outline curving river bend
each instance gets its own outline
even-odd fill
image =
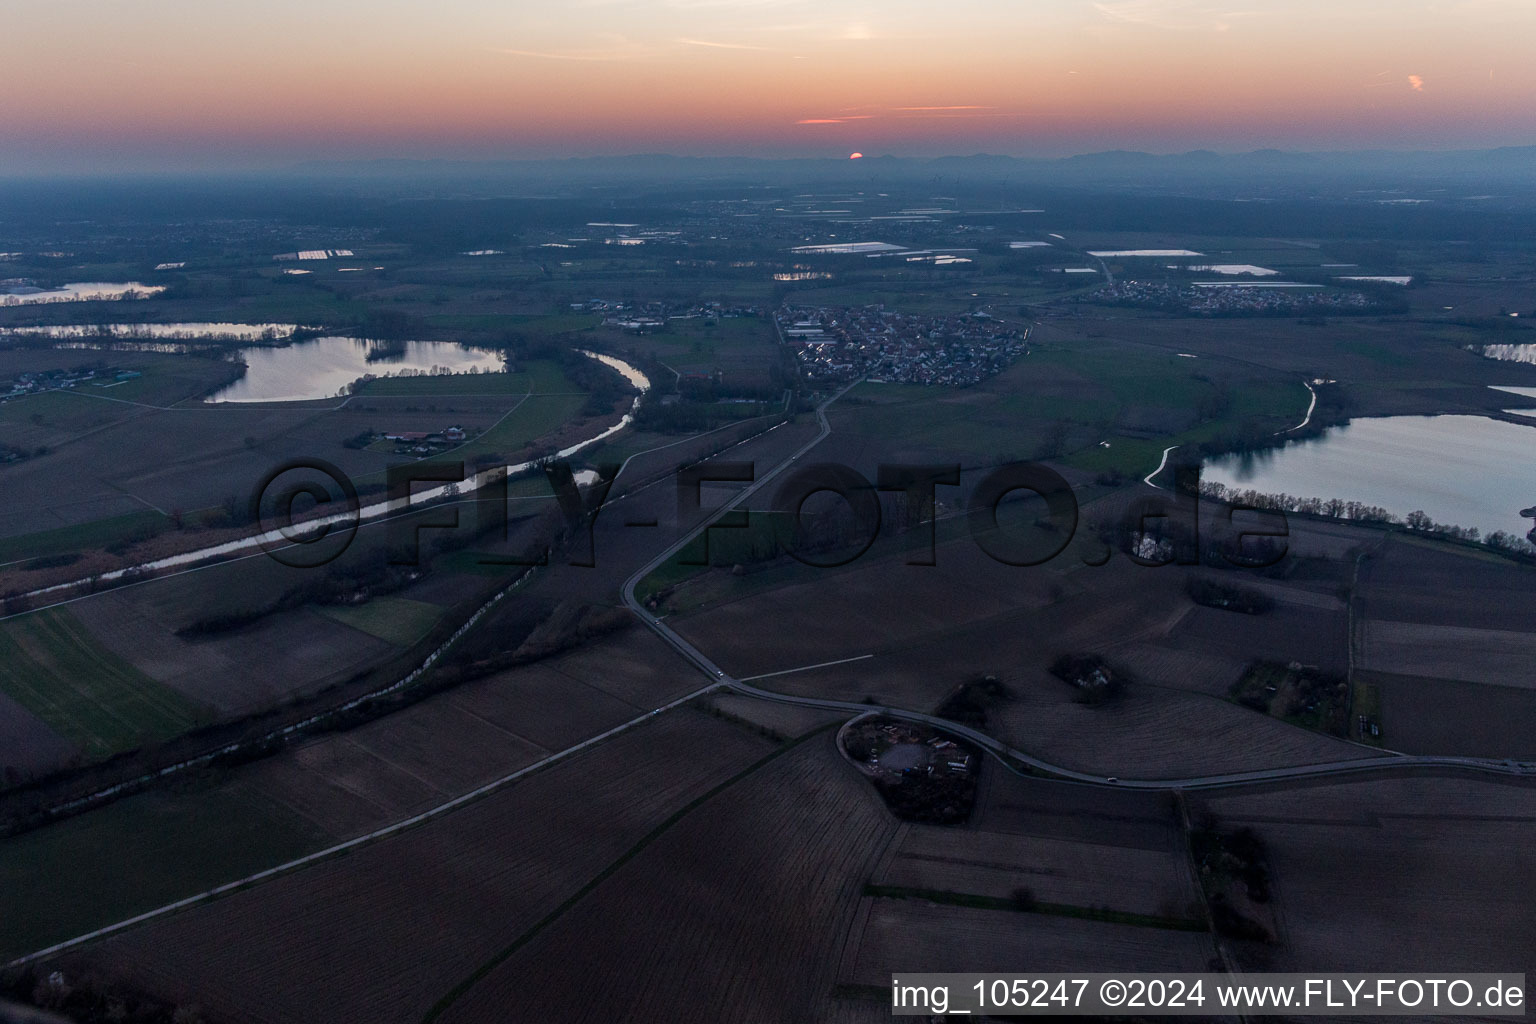
[[[349,511],[306,520],[301,523],[100,574],[93,579],[97,582],[111,582],[132,574],[185,566],[210,559],[247,552],[251,549],[287,545],[323,526],[363,522],[437,501],[469,493],[535,467],[539,462],[530,461],[509,466],[488,468],[460,482],[430,487],[404,498],[390,499],[362,506],[355,512]],[[638,368],[613,356],[580,349],[582,354],[619,372],[638,391],[629,409],[620,420],[596,434],[557,452],[554,458],[565,459],[617,434],[630,425],[643,397],[652,387],[649,378]],[[70,590],[88,581],[77,580],[31,591],[26,596],[33,597]]]

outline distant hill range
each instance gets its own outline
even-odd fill
[[[646,154],[558,159],[464,161],[391,159],[312,162],[296,165],[290,173],[305,177],[456,179],[563,183],[609,181],[734,182],[825,181],[832,183],[943,180],[1069,185],[1133,185],[1175,190],[1192,185],[1282,185],[1287,182],[1328,182],[1386,189],[1484,184],[1527,187],[1536,177],[1536,145],[1482,150],[1414,151],[1292,152],[1268,149],[1232,155],[1203,150],[1167,155],[1121,150],[1050,159],[987,155],[917,158],[871,156],[860,159],[774,159]],[[1438,197],[1417,193],[1380,197],[1383,202],[1433,201]]]

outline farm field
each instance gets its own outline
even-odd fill
[[[1006,772],[989,772],[980,789],[978,804],[972,816],[972,825],[978,832],[1005,834],[1150,851],[1164,855],[1181,853],[1187,848],[1178,812],[1168,794],[1111,789],[1017,775]]]
[[[958,390],[887,384],[863,384],[831,413],[837,431],[880,439],[881,454],[896,459],[931,458],[937,454],[969,462],[1069,455],[1067,462],[1094,470],[1118,469],[1141,476],[1155,467],[1162,446],[1214,437],[1223,420],[1202,424],[1201,409],[1218,409],[1218,396],[1228,395],[1228,419],[1255,418],[1280,429],[1300,419],[1308,397],[1299,382],[1232,361],[1211,366],[1132,343],[1133,330],[1085,339],[1066,332],[1073,330],[1052,321],[1033,330],[1030,353],[1012,367],[977,388]]]
[[[1238,956],[1253,969],[1370,971],[1410,962],[1434,963],[1449,971],[1499,964],[1512,971],[1531,971],[1532,907],[1517,896],[1532,869],[1530,835],[1536,820],[1536,800],[1528,788],[1456,777],[1419,777],[1305,787],[1289,791],[1236,794],[1209,800],[1209,807],[1226,826],[1251,826],[1266,846],[1283,934],[1279,947],[1248,948]],[[1401,927],[1402,902],[1413,902],[1415,928]]]
[[[92,882],[79,904],[63,908],[60,895],[37,893],[15,903],[20,941],[34,948],[118,920],[155,905],[192,894],[248,872],[376,829],[420,812],[641,714],[641,710],[580,681],[572,672],[597,674],[595,666],[561,670],[565,659],[557,658],[464,684],[357,728],[313,737],[272,757],[162,793],[145,794],[0,844],[0,863],[25,865],[45,855],[73,865]],[[240,855],[188,863],[193,851],[218,848],[233,836],[270,829],[278,846],[258,844]],[[729,736],[745,731],[709,717],[710,729]],[[114,885],[114,859],[131,884]],[[624,648],[609,641],[608,657],[620,657]],[[122,829],[139,829],[119,842],[115,837]]]
[[[1536,690],[1536,633],[1372,619],[1363,627],[1363,668],[1379,672],[1461,678],[1466,681]]]
[[[454,979],[464,978],[518,938],[690,801],[773,750],[772,745],[737,728],[684,709],[658,719],[585,754],[566,760],[432,823],[185,912],[138,927],[83,954],[101,969],[130,973],[157,992],[250,1020],[309,1022],[320,1016],[418,1022]]]
[[[362,432],[383,430],[437,432],[452,424],[471,430],[472,440],[449,455],[456,460],[499,452],[513,462],[541,438],[559,434],[585,401],[556,365],[535,360],[519,373],[386,378],[352,399],[262,404],[203,404],[189,384],[173,389],[183,378],[154,364],[142,379],[110,389],[113,394],[167,373],[167,389],[150,395],[174,406],[92,396],[89,388],[30,396],[0,404],[0,422],[16,421],[15,444],[48,447],[47,454],[4,468],[14,498],[0,515],[0,533],[25,554],[79,551],[93,540],[91,524],[152,509],[169,518],[174,513],[215,511],[222,505],[243,510],[256,484],[271,470],[291,459],[320,457],[338,466],[359,484],[382,483],[386,467],[403,461],[392,452],[357,448],[347,443]],[[229,368],[227,363],[184,356],[156,356],[160,360],[181,361],[197,368]],[[65,527],[80,527],[81,533],[32,538]],[[116,352],[99,354],[127,364]]]
[[[1250,615],[1206,607],[1195,607],[1171,633],[1168,640],[1169,646],[1179,650],[1233,658],[1265,659],[1282,663],[1296,662],[1317,666],[1328,672],[1344,672],[1348,661],[1348,618],[1345,608],[1336,601],[1328,608],[1307,607],[1291,602],[1277,601],[1274,609],[1261,615]],[[1247,586],[1247,580],[1233,581]]]
[[[772,387],[770,369],[779,362],[780,352],[772,322],[764,316],[679,319],[669,320],[664,330],[637,335],[610,328],[596,328],[591,333],[594,341],[611,351],[633,351],[651,358],[680,373],[712,375],[718,371],[727,387],[763,388]]]
[[[0,752],[0,778],[6,785],[62,767],[77,751],[76,746],[48,727],[42,719],[0,690]]]
[[[466,692],[438,695],[393,715],[345,732],[312,739],[283,754],[247,768],[240,774],[244,784],[323,830],[329,840],[340,841],[388,825],[538,760],[551,751],[502,727],[474,710],[473,683]]]
[[[1031,972],[1122,971],[1124,964],[1134,963],[1140,971],[1204,971],[1215,951],[1210,936],[1196,932],[1091,921],[1045,914],[942,905],[917,898],[871,898],[852,964],[843,977],[842,984],[888,989],[892,972],[1016,972],[1018,963],[1029,963]]]
[[[1117,661],[1144,683],[1166,688],[1200,693],[1219,698],[1227,697],[1233,683],[1242,675],[1248,661],[1240,655],[1200,649],[1186,650],[1177,649],[1166,641],[1133,643],[1114,648]]]
[[[1197,358],[1180,360],[1197,367],[1206,362],[1231,360],[1254,367],[1248,372],[1277,373],[1280,380],[1299,381],[1320,375],[1357,384],[1350,390],[1358,402],[1351,415],[1423,414],[1486,411],[1497,406],[1498,396],[1486,387],[1529,375],[1465,350],[1464,346],[1482,337],[1476,329],[1445,323],[1415,323],[1406,331],[1401,321],[1374,322],[1363,318],[1341,318],[1301,326],[1292,321],[1262,318],[1245,322],[1238,341],[1231,324],[1220,319],[1173,317],[1137,310],[1116,310],[1116,316],[1055,319],[1050,324],[1067,338],[1099,345],[1114,341],[1165,353],[1190,353]],[[1305,399],[1297,398],[1296,420],[1305,408]]]
[[[375,637],[402,646],[409,646],[428,632],[443,614],[443,610],[435,605],[405,598],[377,597],[360,606],[323,606],[318,610],[321,614]]]
[[[1008,971],[1008,963],[1029,962],[1032,970],[1115,970],[1133,962],[1142,970],[1203,970],[1215,950],[1198,912],[1197,893],[1177,812],[1168,795],[1111,790],[1023,777],[989,767],[970,824],[963,829],[903,824],[861,900],[860,917],[843,957],[840,982],[851,991],[887,987],[892,971]],[[1029,910],[1019,902],[1020,890],[1027,890]]]
[[[729,693],[719,693],[708,698],[709,709],[731,720],[740,722],[787,739],[797,738],[817,728],[845,720],[844,714],[762,700]]]
[[[0,556],[6,560],[0,563],[0,569],[28,571],[28,563],[35,559],[73,558],[78,551],[107,547],[120,542],[125,543],[166,529],[171,525],[169,517],[157,511],[141,507],[137,510],[75,526],[59,527],[0,538]],[[27,577],[13,575],[10,580],[20,583],[29,581]]]
[[[393,659],[401,659],[400,675],[408,669],[409,649],[427,637],[443,619],[480,603],[498,581],[456,574],[446,567],[426,575],[396,594],[377,596],[362,605],[318,603],[315,586],[378,572],[394,527],[366,526],[347,553],[327,568],[324,580],[315,571],[284,566],[261,555],[212,565],[131,586],[96,592],[71,603],[66,611],[50,611],[12,620],[3,628],[19,630],[28,619],[67,614],[82,639],[200,710],[194,724],[249,714],[281,701],[356,679]],[[89,700],[76,699],[69,705],[87,714],[95,713]],[[158,735],[163,739],[187,731],[183,726]]]
[[[875,550],[844,570],[799,570],[787,584],[733,599],[729,592],[717,604],[675,619],[674,628],[708,650],[721,665],[741,678],[867,654],[919,648],[924,642],[1011,615],[1026,616],[1050,605],[1056,586],[1071,592],[1075,579],[1062,584],[1052,567],[1014,568],[993,563],[966,538],[938,549],[935,566],[909,566],[901,558],[877,559]],[[984,653],[956,645],[950,652],[954,686]],[[1011,644],[1024,645],[1039,632],[1033,628],[1021,634],[999,628]],[[815,672],[781,677],[773,686],[796,687]],[[856,664],[837,668],[836,677],[855,678],[866,666]],[[771,635],[756,623],[773,623]]]
[[[966,541],[940,549],[938,569],[880,560],[724,603],[676,619],[674,627],[739,677],[857,659],[768,677],[757,684],[783,692],[856,701],[870,697],[915,709],[932,710],[950,690],[976,674],[996,674],[1009,693],[990,713],[989,732],[1019,748],[1078,770],[1152,778],[1315,762],[1364,755],[1347,744],[1256,715],[1223,699],[1254,648],[1284,661],[1343,663],[1346,653],[1344,611],[1283,604],[1267,616],[1246,616],[1194,606],[1182,593],[1182,574],[1175,568],[1148,569],[1117,559],[1107,566],[1060,574],[1045,568],[985,567]],[[1175,668],[1129,686],[1127,693],[1097,708],[1076,702],[1071,688],[1045,671],[1058,654],[1101,650],[1114,662],[1128,649],[1127,666],[1145,663],[1149,644],[1165,645]],[[753,623],[773,622],[782,633],[769,640]]]
[[[101,757],[174,736],[208,719],[200,704],[163,685],[94,640],[85,624],[70,609],[49,609],[0,623],[0,690],[43,722],[54,732],[92,757]]]
[[[1198,920],[1197,894],[1184,853],[1173,848],[1160,851],[1043,837],[905,824],[873,881],[879,887],[973,895],[1011,902],[1020,889],[1027,889],[1038,903],[1080,908],[1097,908],[1149,917]]]
[[[1378,557],[1368,560],[1362,568],[1361,591],[1365,615],[1372,619],[1526,633],[1536,632],[1536,569],[1462,548],[1419,543],[1415,539],[1393,534]]]
[[[0,422],[17,425],[28,423],[50,430],[82,429],[136,408],[163,408],[182,402],[194,402],[234,378],[239,369],[225,360],[122,350],[95,350],[0,347],[0,378],[8,379],[20,373],[83,368],[113,368],[141,373],[139,378],[118,382],[106,378],[102,386],[87,381],[68,391],[50,391],[9,400],[0,405]],[[41,413],[42,424],[34,418]]]
[[[475,1022],[500,1013],[512,1018],[602,1019],[624,1017],[643,998],[645,1015],[654,1019],[760,1021],[813,1018],[830,993],[862,885],[896,826],[876,795],[833,749],[831,734],[822,731],[738,779],[687,814],[468,989],[436,1019]],[[699,972],[703,960],[740,966],[731,972]]]
[[[1485,684],[1417,675],[1398,675],[1362,671],[1359,676],[1380,694],[1383,734],[1390,747],[1412,753],[1480,756],[1528,760],[1536,750],[1536,706],[1532,702],[1529,688]]]
[[[147,793],[131,797],[94,812],[0,841],[0,882],[7,894],[6,914],[0,916],[0,959],[8,960],[316,849],[325,832],[252,788],[235,785]]]
[[[1533,684],[1531,637],[1536,635],[1536,570],[1475,551],[1394,535],[1361,568],[1359,639],[1361,677],[1379,693],[1385,744],[1411,752],[1461,754],[1476,751],[1487,756],[1529,758],[1536,713],[1529,698]]]
[[[870,160],[684,158],[322,160],[251,181],[0,182],[0,293],[84,281],[155,283],[154,298],[0,309],[0,964],[186,899],[185,905],[0,974],[0,996],[76,1013],[96,988],[168,1002],[161,1024],[476,1024],[509,1021],[885,1021],[894,970],[1203,971],[1227,958],[1252,970],[1528,970],[1532,957],[1536,736],[1536,555],[1409,527],[1183,501],[1172,469],[1222,457],[1260,472],[1277,449],[1373,416],[1495,416],[1536,403],[1535,151],[1323,157],[1102,154],[1068,162],[886,157],[870,135]],[[320,567],[295,569],[254,550],[147,579],[92,576],[247,535],[256,483],[292,459],[332,463],[374,502],[396,466],[536,462],[634,412],[630,425],[569,459],[575,472],[624,467],[601,508],[571,509],[537,464],[506,488],[368,524]],[[52,349],[4,328],[207,321],[291,323],[308,350],[249,354],[244,394],[331,396],[290,402],[204,402],[242,373],[225,341],[205,352]],[[842,565],[817,568],[785,555],[788,482],[818,463],[886,480],[874,543]],[[874,106],[797,112],[794,136],[987,132],[1003,108]],[[874,726],[845,754],[835,736],[855,712],[886,704],[929,718],[919,743],[962,724],[1081,777],[1078,782],[942,744],[887,754],[912,736]],[[739,493],[740,480],[680,485],[680,469],[746,463],[757,481],[794,456],[752,499],[750,530],[711,529],[709,565],[657,557]],[[1043,461],[1069,486],[1078,512],[1070,537],[1045,529],[1038,495],[968,512],[995,468]],[[736,61],[723,23],[657,37],[669,50],[612,66],[672,71],[677,60]],[[513,71],[601,78],[590,39],[488,56]],[[797,538],[822,554],[852,555],[861,525],[820,491]],[[937,486],[931,535],[890,470],[959,465],[960,484]],[[1235,566],[1231,534],[1286,522],[1285,557],[1260,569]],[[1237,264],[1318,290],[1195,290]],[[642,400],[578,352],[612,352],[651,379]],[[1359,772],[1349,763],[1394,752],[1483,760]],[[1027,538],[1065,545],[1046,562],[1013,565],[986,553]],[[44,392],[35,372],[87,362],[114,372]],[[1446,101],[1443,71],[1393,83],[1404,102]],[[1274,939],[1230,939],[1227,897],[1259,916]],[[907,775],[892,794],[849,759],[869,754]],[[837,711],[755,698],[732,677],[777,696],[834,699]],[[105,998],[98,1018],[149,1019]],[[444,359],[477,372],[416,376]],[[1250,770],[1264,780],[1189,779]],[[1530,467],[1505,456],[1506,484]]]
[[[994,734],[1018,748],[1069,768],[1131,778],[1169,778],[1300,765],[1371,756],[1368,750],[1264,716],[1220,699],[1173,690],[1140,687],[1097,708],[1075,703],[1063,691],[1067,686],[1052,677],[998,708]]]
[[[101,645],[138,667],[141,672],[177,692],[230,716],[259,707],[282,697],[314,689],[329,678],[349,673],[393,651],[395,645],[307,608],[276,612],[247,627],[203,638],[177,635],[178,623],[164,619],[155,606],[142,601],[144,588],[105,592],[73,606],[76,615]]]
[[[419,812],[629,720],[697,686],[693,677],[652,637],[632,634],[597,640],[576,651],[466,682],[357,728],[308,740],[289,752],[250,767],[241,775],[266,795],[327,830],[333,839],[346,839]],[[630,703],[603,689],[609,678],[603,666],[626,665],[633,680],[640,665],[667,682],[653,692],[635,691],[632,696],[647,703]]]

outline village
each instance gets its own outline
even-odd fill
[[[97,387],[110,387],[139,378],[142,374],[138,371],[100,365],[91,367],[81,367],[20,373],[10,380],[0,380],[0,402],[36,393],[53,390],[68,390],[82,384]]]
[[[774,316],[783,341],[794,348],[797,365],[808,380],[835,384],[861,378],[879,382],[965,387],[979,383],[999,373],[1027,351],[1029,330],[982,312],[945,316],[932,316],[895,312],[880,305],[852,308],[784,306]]]

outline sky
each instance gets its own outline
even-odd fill
[[[535,4],[524,0],[276,0],[5,0],[0,19],[0,173],[276,168],[311,159],[422,158],[533,158],[634,153],[785,157],[988,153],[1045,157],[1100,151],[1446,149],[1536,144],[1536,2],[1529,0],[571,0]]]

